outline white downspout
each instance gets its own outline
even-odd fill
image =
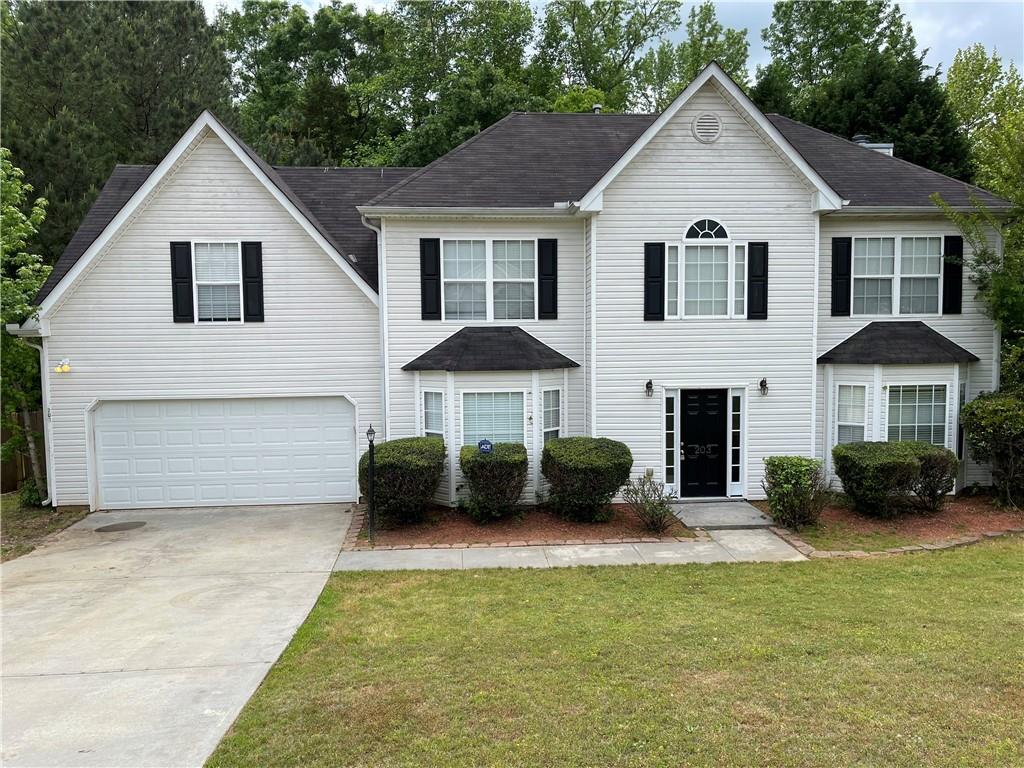
[[[376,234],[378,266],[378,279],[380,348],[382,357],[381,376],[381,413],[384,433],[383,440],[388,440],[390,436],[389,398],[390,394],[389,369],[389,342],[387,330],[387,311],[386,274],[384,252],[383,219],[380,227],[373,225],[364,214],[360,216],[362,225]]]
[[[49,424],[49,403],[48,380],[48,369],[44,347],[33,343],[25,339],[20,339],[23,343],[39,352],[42,409],[43,413],[44,462],[46,470],[46,498],[40,502],[40,507],[49,505],[52,497],[51,486],[53,479],[53,473],[51,469],[52,453]]]

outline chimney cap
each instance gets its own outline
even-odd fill
[[[869,136],[862,133],[858,133],[853,136],[852,139],[853,142],[859,144],[869,144],[871,140]]]
[[[591,109],[594,114],[600,114],[602,110],[602,105],[598,103],[594,103],[596,104],[593,104]]]

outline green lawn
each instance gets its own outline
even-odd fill
[[[211,766],[972,766],[1024,765],[1021,722],[1024,620],[1024,540],[1007,539],[955,550],[870,560],[832,560],[782,564],[736,564],[507,571],[335,574],[312,614],[211,759]]]
[[[867,532],[858,530],[839,521],[832,521],[828,523],[802,528],[796,533],[801,539],[817,549],[846,551],[850,550],[873,551],[880,551],[892,548],[917,544],[921,544],[921,537],[892,531],[879,530]]]
[[[49,507],[23,506],[19,501],[17,491],[0,495],[0,560],[9,560],[31,552],[37,546],[48,536],[61,530],[88,515],[88,508],[67,508],[61,512]]]

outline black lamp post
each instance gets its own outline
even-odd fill
[[[368,487],[367,491],[368,501],[368,530],[370,545],[374,546],[376,521],[375,516],[374,491],[375,451],[374,445],[375,433],[371,423],[366,433],[369,447],[368,468]]]

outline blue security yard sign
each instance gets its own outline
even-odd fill
[[[478,448],[482,454],[488,454],[492,453],[493,448],[493,444],[488,440],[485,439],[478,442]]]

